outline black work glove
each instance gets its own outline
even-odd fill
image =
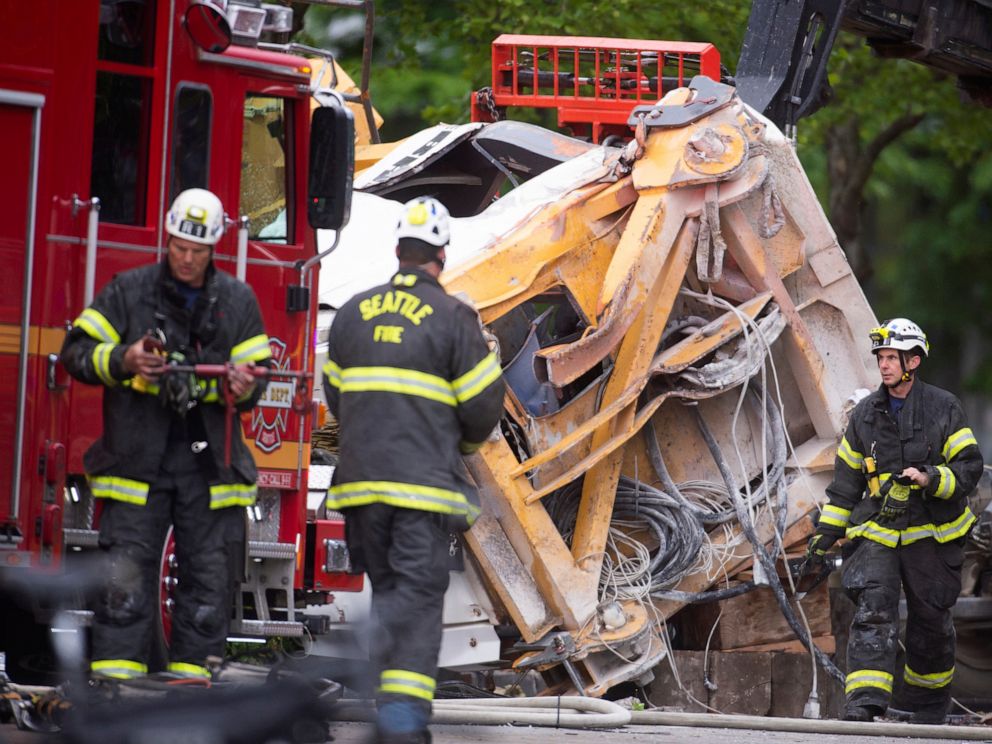
[[[179,373],[167,371],[162,377],[160,385],[160,396],[162,404],[184,418],[186,414],[199,397],[199,389],[194,375],[187,373]],[[178,352],[170,352],[168,359],[168,365],[183,365],[187,363],[184,355]]]
[[[809,539],[806,552],[807,565],[820,565],[824,563],[826,553],[834,544],[838,540],[840,536],[836,534],[827,532],[816,532]]]
[[[891,478],[883,484],[882,495],[883,500],[881,509],[879,513],[879,520],[883,523],[896,523],[906,512],[909,502],[911,479],[900,476]]]

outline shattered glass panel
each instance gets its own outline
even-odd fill
[[[285,99],[248,93],[244,105],[240,214],[249,216],[249,238],[272,243],[291,243],[291,202],[287,199],[291,180],[291,158],[287,157],[288,115]]]

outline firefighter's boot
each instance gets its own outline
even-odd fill
[[[871,705],[859,705],[848,703],[845,708],[843,720],[850,721],[869,722],[873,721],[876,716],[882,715],[882,710],[879,706]]]

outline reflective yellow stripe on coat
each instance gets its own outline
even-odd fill
[[[409,369],[390,367],[350,367],[340,371],[340,384],[336,385],[333,377],[328,375],[329,382],[340,389],[341,393],[374,392],[384,392],[421,397],[454,407],[458,404],[451,385],[448,381],[438,376]]]
[[[459,492],[434,487],[405,483],[382,481],[356,481],[333,486],[329,489],[326,504],[329,509],[338,510],[375,503],[383,503],[398,507],[441,513],[466,516],[471,524],[480,512],[479,508],[472,504]]]
[[[971,429],[967,427],[965,427],[950,435],[944,444],[942,450],[942,455],[947,463],[951,462],[962,450],[969,446],[973,445],[977,446],[977,441]]]
[[[852,469],[860,471],[864,463],[864,458],[863,454],[853,450],[846,437],[843,437],[837,451],[837,457],[839,458]]]
[[[116,345],[120,343],[121,339],[120,335],[111,323],[103,315],[93,308],[86,308],[73,323],[74,327],[81,328],[92,338],[98,341],[105,342]]]
[[[332,360],[328,360],[325,364],[322,371],[326,377],[329,384],[333,387],[340,389],[341,385],[341,368]]]
[[[230,361],[234,364],[243,364],[260,361],[271,358],[272,355],[268,337],[264,334],[260,334],[243,341],[236,345],[231,349],[230,356]]]
[[[851,511],[831,504],[826,504],[822,509],[819,519],[819,524],[824,524],[842,528],[846,528],[849,522]]]
[[[97,344],[94,348],[91,357],[95,373],[104,384],[110,387],[116,386],[117,382],[111,375],[110,366],[110,360],[112,352],[116,348],[116,344],[110,342]]]
[[[902,531],[901,540],[902,544],[909,544],[918,540],[930,537],[941,543],[950,542],[966,535],[977,518],[967,506],[964,512],[954,521],[937,525],[930,523],[910,527]]]
[[[490,384],[499,379],[501,372],[499,361],[494,353],[491,352],[471,370],[453,381],[451,387],[459,403],[465,403],[483,392]]]
[[[935,498],[944,499],[949,499],[954,495],[956,488],[956,478],[952,470],[945,466],[937,466],[936,469],[939,478],[937,487],[933,495]]]
[[[900,531],[887,528],[871,520],[847,529],[846,534],[847,539],[862,538],[868,539],[894,549],[900,544],[909,544],[925,538],[932,538],[941,543],[950,542],[966,535],[977,518],[967,506],[964,511],[956,520],[938,525],[931,523],[913,526]]]

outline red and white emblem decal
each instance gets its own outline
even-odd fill
[[[287,429],[289,414],[295,394],[296,379],[282,380],[270,379],[265,391],[252,412],[249,436],[253,438],[258,449],[265,453],[271,453],[280,448],[282,444],[282,438]],[[277,338],[270,338],[270,346],[273,357],[273,368],[281,370],[288,370],[290,361],[287,352],[286,344]]]

